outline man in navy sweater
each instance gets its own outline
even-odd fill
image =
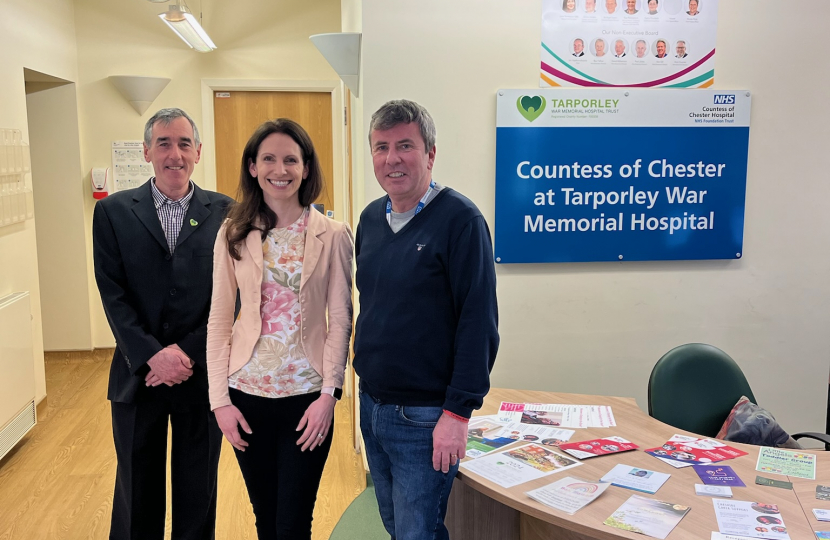
[[[386,103],[372,116],[369,139],[376,178],[388,195],[370,203],[362,213],[356,235],[357,286],[360,293],[360,312],[356,327],[354,366],[360,378],[361,428],[383,523],[390,536],[395,540],[448,539],[444,521],[448,498],[459,462],[465,455],[467,423],[473,411],[479,408],[489,388],[489,377],[498,347],[496,288],[492,246],[488,226],[477,207],[463,195],[432,180],[431,172],[436,154],[434,121],[424,107],[410,101],[398,100]]]

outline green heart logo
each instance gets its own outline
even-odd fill
[[[544,110],[546,104],[542,96],[519,96],[517,103],[517,108],[521,115],[531,122],[538,118]]]

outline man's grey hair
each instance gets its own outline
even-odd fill
[[[372,116],[369,131],[369,142],[371,146],[371,135],[374,130],[382,131],[390,129],[400,124],[416,122],[425,144],[425,151],[429,152],[435,145],[436,137],[436,130],[434,122],[428,111],[422,106],[412,101],[406,100],[392,100],[381,106]]]
[[[201,143],[199,133],[195,123],[191,117],[184,111],[178,108],[164,108],[155,113],[145,124],[144,137],[144,143],[148,148],[152,146],[152,128],[156,123],[161,122],[165,127],[177,118],[186,118],[192,127],[194,135],[194,144],[198,147]]]

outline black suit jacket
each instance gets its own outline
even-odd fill
[[[144,386],[144,378],[149,371],[148,360],[164,347],[177,343],[194,362],[193,376],[183,383],[169,387],[162,385],[154,389],[156,395],[164,395],[181,402],[208,402],[208,389],[206,371],[206,332],[212,288],[213,244],[231,199],[224,195],[203,190],[196,186],[180,231],[174,253],[170,253],[153,201],[150,181],[137,188],[116,193],[98,202],[94,210],[93,231],[95,275],[105,312],[117,344],[110,371],[108,397],[111,401],[131,403]]]

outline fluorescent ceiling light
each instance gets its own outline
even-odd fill
[[[184,5],[178,3],[175,5],[171,5],[168,11],[159,15],[162,21],[166,24],[186,43],[192,48],[200,52],[210,52],[218,47],[216,46],[195,18]]]

